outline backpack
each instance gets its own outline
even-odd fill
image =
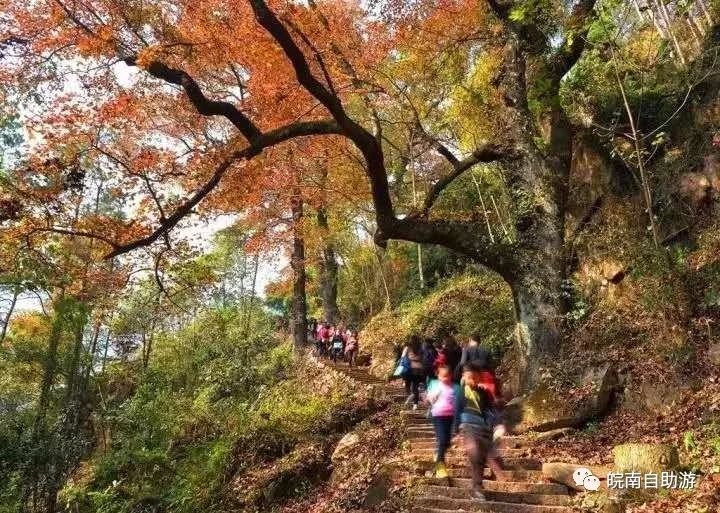
[[[411,364],[410,359],[404,355],[399,358],[398,364],[393,374],[394,377],[400,377],[405,378],[410,372]]]
[[[434,363],[434,369],[436,370],[441,366],[447,365],[447,359],[445,353],[442,351],[440,351],[437,356]]]
[[[487,369],[489,366],[489,355],[488,351],[484,348],[480,346],[472,346],[465,348],[465,363],[474,363],[484,369]]]
[[[436,361],[438,357],[438,352],[433,348],[431,349],[424,349],[422,352],[422,359],[423,367],[427,370],[433,369]]]
[[[481,385],[478,388],[472,389],[467,385],[465,385],[461,392],[464,396],[465,410],[473,410],[475,414],[481,416],[485,421],[488,426],[492,426],[491,413],[494,403],[492,398],[488,391]]]
[[[479,373],[480,385],[481,389],[486,393],[492,405],[494,405],[498,398],[499,393],[499,389],[497,380],[493,371],[486,370]]]
[[[342,349],[343,345],[343,340],[341,334],[337,334],[333,337],[332,344],[333,349]]]

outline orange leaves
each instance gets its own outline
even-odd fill
[[[156,45],[143,48],[137,53],[137,58],[136,62],[139,67],[145,69],[155,60],[162,60],[162,49]]]
[[[22,0],[5,0],[1,12],[10,22],[6,33],[27,40],[16,59],[0,61],[0,77],[11,77],[11,87],[31,93],[41,100],[24,122],[32,134],[32,150],[46,157],[75,161],[84,181],[96,189],[70,194],[60,186],[63,176],[50,168],[27,177],[27,189],[39,203],[36,214],[51,204],[51,223],[80,226],[120,244],[149,234],[184,204],[188,206],[181,214],[236,213],[280,243],[287,232],[290,197],[299,194],[311,210],[331,205],[350,223],[353,216],[372,209],[362,156],[343,137],[303,137],[253,156],[253,161],[233,161],[221,177],[216,173],[228,156],[248,143],[235,127],[251,126],[242,133],[267,132],[288,124],[328,118],[330,113],[301,85],[288,57],[255,18],[248,0],[169,0],[162,2],[88,0],[79,3],[38,0],[36,9],[29,10]],[[470,54],[464,46],[487,33],[485,5],[481,0],[440,0],[414,3],[402,16],[381,18],[361,1],[327,0],[306,3],[271,0],[269,5],[303,53],[316,79],[339,97],[349,114],[368,129],[375,123],[373,110],[381,111],[376,122],[387,124],[385,141],[401,140],[408,125],[407,100],[418,101],[420,116],[449,96],[447,84],[463,76]],[[92,212],[87,197],[95,192],[106,201],[107,212]],[[168,73],[147,72],[151,61],[164,64]],[[205,187],[213,190],[200,206],[187,199],[205,197]],[[134,218],[134,224],[111,220],[111,216]],[[80,222],[72,215],[81,211]]]
[[[12,332],[16,335],[18,339],[31,339],[46,338],[50,331],[50,327],[46,318],[35,313],[27,312],[20,312],[15,315],[12,320]]]
[[[79,36],[76,43],[79,54],[83,57],[88,57],[104,55],[112,55],[116,47],[115,36],[113,28],[107,25],[101,25],[94,30],[94,34],[83,34]]]
[[[136,111],[134,108],[134,98],[129,94],[119,94],[119,95],[109,100],[98,109],[97,114],[97,118],[100,120],[112,120],[121,116],[127,116],[131,107],[135,113]]]

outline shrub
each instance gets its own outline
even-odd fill
[[[512,331],[514,320],[510,290],[500,278],[488,274],[466,273],[442,282],[435,291],[427,296],[404,303],[394,310],[382,312],[371,319],[361,334],[361,348],[373,354],[372,370],[375,374],[385,376],[392,372],[398,351],[412,333],[437,338],[440,332],[447,330],[454,332],[462,339],[481,329],[483,336],[482,344],[491,349],[503,348]]]

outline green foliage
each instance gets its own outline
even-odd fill
[[[192,511],[211,498],[210,493],[220,484],[231,453],[233,432],[241,426],[248,414],[250,402],[264,386],[274,381],[290,362],[288,347],[273,341],[272,324],[260,311],[253,312],[249,331],[244,313],[234,308],[204,311],[192,324],[179,331],[157,334],[155,354],[132,394],[110,402],[104,415],[112,437],[108,448],[95,457],[93,477],[82,494],[78,489],[67,490],[66,500],[89,504],[103,511],[114,512],[131,511],[135,500],[152,497],[176,511]],[[110,369],[130,365],[125,363],[110,365],[109,375],[117,378],[123,375]]]
[[[693,432],[688,431],[683,434],[683,445],[686,451],[690,452],[696,449],[697,445]]]
[[[553,30],[554,19],[552,15],[557,14],[557,4],[551,0],[526,0],[514,3],[509,15],[510,20],[520,25],[529,26],[538,26],[544,33]]]
[[[394,363],[396,350],[403,345],[412,333],[437,338],[440,333],[447,330],[454,332],[461,338],[466,338],[478,330],[482,335],[481,344],[493,349],[501,349],[505,347],[513,325],[512,301],[509,288],[498,276],[468,272],[440,283],[436,289],[426,297],[405,302],[394,310],[384,312],[372,318],[361,334],[361,345],[374,355],[373,363],[378,373],[389,373]]]
[[[253,311],[250,330],[246,330],[246,318],[241,311],[229,307],[201,312],[194,322],[181,330],[156,334],[156,350],[146,370],[132,362],[111,363],[99,385],[106,398],[102,414],[104,430],[110,434],[107,446],[98,448],[82,473],[83,477],[69,482],[61,494],[61,500],[73,511],[83,512],[123,513],[160,510],[177,512],[226,511],[226,501],[235,499],[228,496],[228,478],[252,471],[255,467],[286,455],[306,439],[329,431],[338,405],[346,402],[347,390],[330,382],[322,382],[324,375],[294,359],[291,346],[274,339],[272,319],[261,310]]]

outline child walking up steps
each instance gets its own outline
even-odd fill
[[[431,381],[427,395],[427,399],[431,405],[430,411],[436,438],[435,466],[434,475],[438,478],[448,478],[448,473],[445,463],[445,455],[451,443],[455,410],[455,404],[460,390],[459,386],[453,383],[453,377],[451,369],[446,366],[440,366],[437,371],[438,379]]]

